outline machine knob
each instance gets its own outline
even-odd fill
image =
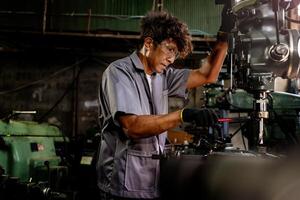
[[[289,49],[288,45],[281,43],[280,44],[276,44],[271,46],[269,50],[269,56],[273,61],[278,62],[284,62],[288,59],[289,53]]]

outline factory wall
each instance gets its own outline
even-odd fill
[[[59,1],[61,0],[29,1],[12,0],[10,1],[4,1],[0,3],[0,26],[7,28],[13,28],[20,30],[41,31],[44,27],[44,31],[72,32],[88,32],[119,31],[126,31],[135,32],[139,30],[139,20],[145,13],[153,8],[155,0],[104,0],[98,1],[92,0],[82,1],[78,0],[74,1],[70,0]],[[221,10],[221,6],[215,4],[215,2],[210,0],[189,0],[188,2],[181,0],[163,0],[163,8],[167,10],[186,22],[189,26],[191,31],[195,34],[215,34],[220,22],[220,18],[219,14]]]
[[[41,122],[49,122],[59,126],[67,135],[75,135],[74,131],[84,134],[87,130],[95,125],[97,108],[96,104],[98,83],[101,78],[101,73],[106,67],[93,60],[82,56],[66,55],[65,53],[51,52],[23,52],[0,56],[1,70],[0,74],[1,78],[0,83],[1,93],[0,97],[1,107],[1,117],[4,118],[10,114],[12,110],[33,110],[38,112],[30,118],[33,120]]]
[[[111,61],[128,55],[135,50],[138,36],[140,18],[148,11],[152,9],[154,1],[148,0],[142,1],[136,0],[68,1],[25,1],[13,0],[11,1],[1,1],[0,7],[0,118],[4,119],[14,110],[34,110],[38,112],[31,116],[17,116],[23,118],[43,122],[48,122],[59,126],[67,136],[85,135],[97,131],[97,89],[102,73]],[[198,1],[194,0],[187,3],[183,1],[165,0],[163,7],[187,22],[193,35],[215,34],[219,23],[219,17],[220,7],[215,5],[213,1],[207,0]],[[206,51],[196,49],[197,53],[185,61],[177,64],[181,67],[193,68],[198,65],[201,57],[206,55]],[[190,92],[189,105],[201,104],[202,89]],[[170,99],[170,110],[175,110],[187,103],[177,99]],[[124,39],[105,38],[104,32],[114,34],[119,31],[123,34]],[[207,46],[208,42],[204,41],[199,46]]]

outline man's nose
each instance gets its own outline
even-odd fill
[[[167,59],[169,63],[170,64],[174,63],[175,59],[175,57],[173,56],[168,56]]]

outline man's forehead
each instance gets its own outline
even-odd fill
[[[177,47],[177,44],[175,40],[171,38],[169,38],[164,40],[160,43],[164,43],[170,45],[175,45],[173,46]]]

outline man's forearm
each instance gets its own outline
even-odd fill
[[[225,42],[218,42],[215,47],[212,51],[210,55],[201,63],[198,69],[192,70],[188,79],[187,86],[187,88],[193,88],[209,83],[213,83],[216,81],[226,56],[228,48],[228,44]]]
[[[221,71],[220,70],[222,66],[224,61],[227,54],[228,47],[228,43],[226,42],[218,42],[207,59],[209,64],[211,67],[210,71],[212,72],[213,70],[217,71]]]
[[[152,136],[157,135],[161,133],[177,126],[181,123],[180,112],[181,111],[176,111],[171,113],[163,115],[124,115],[119,117],[119,120],[122,126],[125,133],[128,137],[135,138],[143,138]]]

